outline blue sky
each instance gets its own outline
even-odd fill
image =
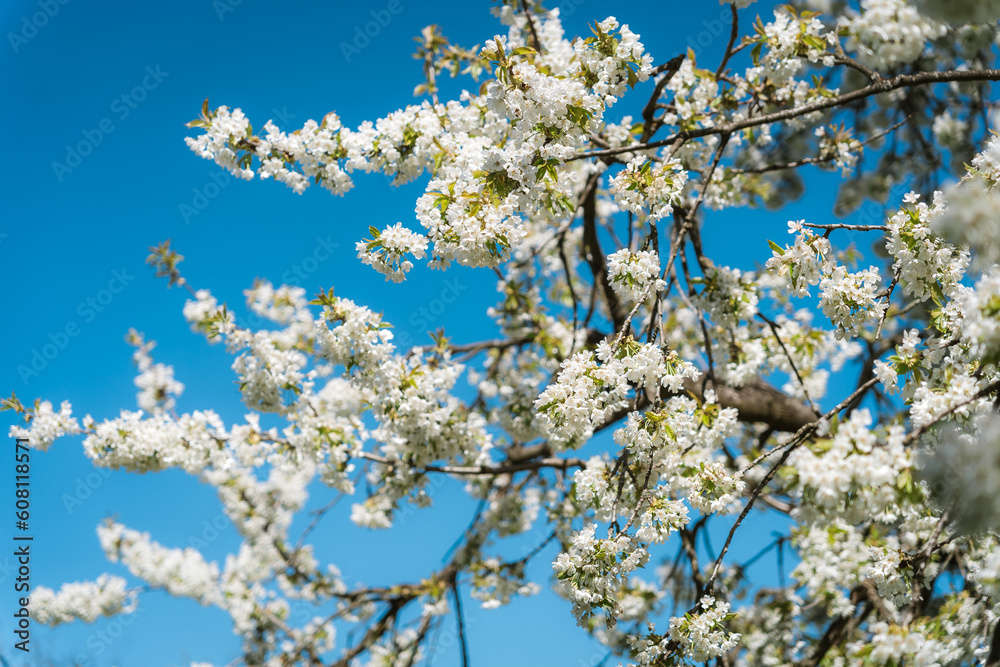
[[[353,245],[369,227],[411,221],[418,184],[394,190],[381,176],[357,177],[357,188],[343,199],[316,188],[299,197],[274,182],[235,182],[189,151],[183,141],[203,99],[243,109],[258,128],[269,118],[289,129],[334,110],[351,126],[406,105],[422,75],[410,39],[429,23],[438,23],[453,41],[471,46],[503,31],[484,2],[427,3],[405,0],[365,47],[356,32],[389,8],[390,2],[265,2],[261,0],[84,3],[77,0],[7,1],[0,9],[4,38],[0,51],[8,157],[2,164],[6,211],[0,224],[0,276],[4,284],[2,394],[73,402],[75,414],[104,418],[135,407],[131,350],[122,339],[131,326],[157,341],[156,360],[172,364],[186,388],[179,409],[213,408],[229,421],[244,415],[225,352],[192,334],[179,313],[187,293],[169,289],[144,263],[148,247],[169,238],[186,259],[181,268],[190,283],[241,309],[243,291],[258,277],[301,284],[311,293],[325,287],[382,311],[404,341],[422,341],[425,330],[444,326],[456,341],[472,341],[492,332],[485,310],[495,299],[490,271],[458,270],[443,273],[418,269],[405,285],[390,284],[355,259]],[[95,470],[82,455],[79,439],[67,439],[32,458],[32,583],[53,586],[124,569],[105,563],[93,529],[109,515],[171,547],[199,544],[208,558],[222,558],[237,542],[209,487],[181,474],[135,475]],[[32,664],[140,664],[155,667],[202,661],[224,664],[235,657],[238,645],[223,613],[157,594],[146,597],[133,618],[34,630]],[[348,527],[345,502],[318,533],[319,554],[340,565],[349,582],[385,583],[420,578],[435,567],[475,510],[453,483],[435,491],[436,510],[415,514],[390,532],[377,533]],[[466,604],[472,655],[478,664],[539,663],[590,665],[605,654],[575,628],[567,606],[549,593],[490,613]],[[713,65],[728,36],[728,10],[713,2],[657,3],[630,1],[567,0],[561,4],[568,33],[587,34],[586,22],[612,15],[634,27],[659,63],[690,47]],[[829,200],[814,198],[777,214],[741,211],[739,223],[764,238],[784,239],[785,222],[805,210],[829,211]],[[740,235],[706,235],[706,250],[720,261],[749,269],[769,255],[765,243],[751,254]],[[10,558],[0,557],[0,598],[6,611],[12,603]],[[9,613],[0,617],[0,652],[11,660]],[[457,664],[455,645],[444,633],[439,664]],[[639,116],[645,88],[614,110]],[[549,563],[542,557],[533,572],[544,581]],[[772,526],[764,521],[758,525],[764,543]],[[0,471],[9,480],[11,462],[5,456]],[[0,422],[5,434],[12,418],[5,412]],[[393,556],[407,543],[406,559]]]

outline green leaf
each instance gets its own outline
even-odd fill
[[[781,256],[785,255],[785,250],[781,248],[778,244],[768,239],[768,243],[771,250]]]

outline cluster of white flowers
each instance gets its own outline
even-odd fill
[[[1000,184],[1000,135],[994,135],[989,140],[984,150],[973,158],[972,163],[972,173],[984,179],[989,190]]]
[[[146,417],[142,412],[123,411],[118,418],[94,424],[84,440],[84,452],[97,465],[110,468],[122,467],[135,472],[157,471],[177,467],[191,473],[198,473],[215,460],[224,460],[225,454],[219,455],[218,438],[225,438],[225,428],[217,415],[210,411],[185,414],[175,421],[168,415],[163,413]]]
[[[152,358],[149,353],[155,345],[153,341],[145,342],[143,336],[131,329],[127,338],[131,344],[137,348],[132,357],[140,372],[134,381],[140,391],[137,397],[139,407],[146,412],[153,414],[173,410],[176,404],[175,396],[180,395],[183,391],[184,385],[174,379],[173,368],[163,364],[154,364]]]
[[[832,437],[821,440],[812,448],[799,448],[788,459],[795,468],[800,487],[798,492],[804,500],[798,514],[804,518],[822,515],[840,515],[852,522],[863,520],[865,516],[881,515],[897,501],[895,485],[901,474],[911,467],[911,456],[903,444],[904,431],[898,426],[889,427],[881,443],[879,436],[871,431],[872,417],[868,410],[860,409],[851,414],[850,419],[840,424]]]
[[[373,267],[385,276],[387,281],[400,282],[404,279],[406,273],[413,268],[412,262],[405,258],[407,254],[412,254],[414,258],[421,259],[425,257],[428,244],[426,237],[403,227],[401,222],[389,227],[380,232],[373,227],[370,231],[375,238],[367,241],[359,241],[356,246],[357,253],[362,262]]]
[[[574,472],[573,477],[573,494],[577,502],[582,508],[593,509],[595,518],[599,521],[610,521],[613,506],[613,502],[610,472],[604,460],[599,457],[591,457],[588,461],[586,466]]]
[[[803,94],[802,83],[794,78],[810,63],[822,63],[827,66],[833,65],[833,55],[826,50],[830,42],[836,43],[836,37],[827,31],[822,22],[815,16],[803,13],[800,17],[783,6],[773,11],[774,20],[765,25],[756,27],[758,43],[768,47],[760,61],[760,65],[747,70],[747,80],[769,80],[778,88],[774,93],[775,100],[788,101]]]
[[[264,412],[279,412],[288,407],[288,405],[301,390],[301,384],[306,377],[302,370],[308,360],[300,351],[292,349],[282,349],[280,342],[267,332],[255,332],[249,343],[249,350],[236,358],[233,363],[233,370],[237,373],[244,399],[247,405]]]
[[[963,291],[958,298],[964,314],[962,330],[963,341],[969,345],[972,356],[980,359],[985,363],[1000,363],[1000,272],[995,269],[977,281],[973,290]]]
[[[709,596],[703,596],[699,601],[699,610],[681,617],[675,617],[670,620],[669,636],[680,645],[684,655],[694,662],[704,662],[718,657],[734,649],[740,640],[740,634],[729,632],[725,624],[736,616],[730,613],[730,604]]]
[[[550,437],[557,443],[574,446],[591,436],[595,428],[603,424],[614,411],[622,406],[632,388],[639,392],[656,395],[662,385],[673,391],[679,390],[686,378],[695,378],[700,374],[692,364],[678,358],[674,351],[664,355],[658,345],[648,343],[642,344],[629,337],[615,348],[603,341],[598,346],[597,352],[580,352],[563,362],[557,378],[536,398],[535,407],[548,427]]]
[[[81,432],[79,422],[72,415],[72,405],[67,401],[62,401],[59,412],[55,412],[50,401],[40,401],[34,410],[33,417],[28,427],[13,425],[9,432],[11,438],[25,438],[29,440],[32,447],[42,450],[48,449],[55,440],[69,434],[75,434]]]
[[[666,123],[688,129],[702,125],[710,125],[712,121],[711,108],[718,98],[718,84],[714,77],[705,75],[697,69],[695,61],[692,57],[687,57],[681,64],[678,70],[665,85],[665,90],[674,93],[673,104],[663,112],[662,120]]]
[[[899,376],[913,376],[922,368],[923,353],[917,349],[921,343],[919,332],[913,328],[903,332],[902,342],[896,347],[896,354],[892,355],[888,361],[876,360],[874,364],[874,373],[889,394],[894,394],[900,392],[899,381]],[[917,383],[906,384],[907,398],[912,398]]]
[[[911,664],[923,667],[951,663],[950,657],[937,640],[927,638],[919,628],[906,628],[883,621],[877,621],[870,626],[871,637],[864,648],[854,645],[854,657],[867,659],[874,664]]]
[[[960,147],[965,140],[968,132],[968,122],[955,117],[948,111],[936,116],[932,125],[932,130],[934,134],[935,140],[943,146],[953,150]]]
[[[562,164],[599,128],[604,109],[634,84],[650,77],[652,59],[634,33],[611,17],[595,25],[597,37],[570,43],[563,38],[556,13],[543,22],[540,31],[552,48],[545,56],[512,44],[503,36],[487,41],[480,56],[496,64],[495,75],[479,96],[463,95],[463,102],[412,105],[350,131],[335,114],[328,114],[320,124],[311,120],[296,132],[285,133],[268,121],[261,136],[255,136],[242,112],[221,107],[192,123],[206,132],[188,141],[193,151],[247,177],[275,178],[301,193],[313,180],[340,195],[352,187],[350,174],[355,171],[380,171],[404,184],[430,169],[433,175],[416,207],[417,220],[426,228],[426,237],[398,228],[379,244],[380,237],[358,244],[359,258],[399,282],[410,267],[405,252],[421,258],[432,243],[431,260],[442,267],[453,261],[472,266],[498,266],[527,237],[521,214],[572,209],[569,196],[588,166]],[[521,41],[528,32],[514,25],[510,34]],[[683,186],[682,174],[671,179]]]
[[[136,603],[135,592],[127,590],[127,583],[123,578],[105,574],[100,576],[93,582],[78,582],[66,583],[57,591],[41,586],[35,587],[30,596],[30,609],[32,617],[40,623],[52,626],[76,620],[81,620],[89,623],[101,616],[110,616],[121,613],[131,613],[135,608]]]
[[[253,313],[278,324],[286,326],[296,323],[301,326],[312,325],[312,319],[308,309],[308,302],[305,288],[294,286],[280,286],[276,288],[268,281],[258,279],[252,288],[244,291],[247,306]]]
[[[792,576],[805,588],[810,596],[822,597],[827,605],[829,615],[849,614],[855,605],[850,600],[849,592],[858,582],[868,562],[868,549],[859,531],[841,518],[828,523],[807,524],[792,534],[802,560],[792,572]]]
[[[949,415],[960,417],[967,417],[978,407],[972,402],[980,388],[979,382],[969,374],[959,371],[946,378],[933,378],[929,381],[921,383],[913,390],[910,408],[910,419],[915,427],[926,427]],[[946,383],[939,385],[936,381],[947,379]],[[980,403],[987,403],[981,399]]]
[[[186,137],[185,141],[189,148],[201,157],[212,160],[239,178],[250,181],[254,176],[254,171],[237,160],[235,140],[246,136],[250,129],[250,122],[239,108],[231,112],[227,106],[220,106],[212,114],[210,119],[203,119],[204,133],[196,137]]]
[[[537,594],[541,589],[536,583],[526,581],[523,564],[506,565],[495,558],[489,558],[475,564],[471,569],[473,575],[471,597],[481,601],[483,609],[493,609],[507,604],[516,596],[527,597]]]
[[[895,259],[893,270],[898,276],[905,293],[921,300],[932,298],[943,301],[944,297],[951,295],[963,276],[969,260],[968,253],[952,247],[932,234],[931,226],[934,218],[942,213],[945,207],[942,193],[935,191],[933,207],[919,201],[919,195],[912,192],[904,196],[903,201],[907,205],[889,219],[886,249]]]
[[[151,541],[149,534],[131,530],[120,524],[110,522],[98,528],[98,536],[105,553],[112,562],[122,561],[134,575],[146,580],[150,585],[164,588],[169,594],[191,598],[205,605],[218,603],[222,597],[218,587],[219,571],[217,565],[207,563],[199,552],[192,548],[170,549]]]
[[[945,26],[927,18],[905,0],[861,0],[861,13],[841,18],[839,25],[849,33],[848,48],[856,49],[858,61],[880,70],[886,70],[916,60],[924,50],[927,42],[942,36],[946,31]]]
[[[606,106],[610,106],[630,88],[638,82],[646,81],[652,72],[652,56],[646,53],[638,35],[631,31],[627,25],[620,25],[614,17],[609,17],[595,25],[595,37],[584,40],[577,40],[574,44],[576,54],[579,59],[581,68],[588,78],[597,78],[592,87],[594,94],[599,96]]]
[[[642,250],[633,253],[627,249],[622,249],[608,256],[608,271],[610,283],[619,297],[631,302],[646,301],[665,286],[665,282],[659,278],[660,268],[659,256],[654,252]]]
[[[599,366],[592,352],[580,352],[565,361],[555,382],[545,389],[536,400],[535,407],[549,423],[551,436],[559,442],[576,442],[590,437],[595,426],[604,422],[624,395],[613,395],[603,389],[606,384],[617,389],[626,389],[623,385],[617,383],[609,369]]]
[[[738,509],[735,504],[742,495],[746,487],[740,472],[730,473],[722,463],[717,461],[701,461],[696,465],[682,466],[683,485],[688,488],[688,500],[694,508],[705,514],[715,513],[724,514]]]
[[[649,503],[640,516],[640,524],[635,534],[637,539],[647,544],[659,544],[665,542],[669,536],[684,526],[688,524],[688,510],[682,501],[668,499],[662,487],[652,491]]]
[[[558,579],[561,583],[563,590],[573,603],[573,613],[582,625],[599,609],[603,609],[607,616],[608,625],[612,627],[621,611],[618,593],[630,573],[645,564],[648,557],[646,550],[636,545],[633,538],[623,534],[607,539],[595,539],[596,524],[591,523],[575,534],[568,552],[561,553],[552,565]]]
[[[864,326],[881,321],[888,306],[877,294],[881,279],[877,268],[873,266],[860,272],[850,273],[842,266],[837,266],[831,273],[823,278],[820,283],[820,306],[823,312],[837,328],[838,338],[846,339],[858,335]]]
[[[623,427],[615,431],[614,438],[616,443],[627,448],[641,462],[653,461],[664,466],[664,476],[682,465],[678,453],[686,450],[694,459],[714,450],[737,431],[737,411],[732,408],[719,408],[712,391],[707,391],[704,403],[700,404],[688,396],[676,396],[667,401],[661,409],[656,411],[630,413]],[[692,466],[688,464],[685,470],[691,469],[687,478],[672,480],[682,489],[698,492],[698,476],[702,460]],[[721,470],[717,470],[721,480],[730,476]],[[736,481],[726,481],[726,486],[737,486]]]
[[[871,547],[869,554],[870,562],[865,571],[865,575],[873,580],[877,587],[879,595],[899,606],[909,601],[911,588],[901,569],[901,554],[898,550],[881,547]]]
[[[815,136],[819,137],[819,159],[824,160],[829,160],[840,170],[843,176],[848,176],[858,160],[858,154],[861,149],[861,143],[846,133],[819,126],[815,131]]]
[[[29,422],[9,432],[43,450],[63,436],[82,436],[84,453],[98,466],[135,472],[181,469],[214,488],[241,544],[215,563],[195,547],[171,548],[111,520],[98,531],[105,553],[145,583],[132,590],[117,576],[36,591],[31,601],[36,618],[52,624],[131,611],[138,591],[157,589],[219,607],[231,616],[248,664],[327,663],[340,626],[355,625],[345,661],[373,667],[432,659],[421,647],[463,586],[487,609],[542,590],[528,575],[553,539],[562,546],[552,570],[579,623],[613,651],[643,664],[736,662],[750,666],[807,663],[824,624],[856,616],[859,598],[874,610],[821,658],[832,664],[973,664],[987,657],[1000,585],[996,489],[1000,484],[1000,419],[993,416],[1000,365],[1000,139],[989,140],[961,183],[923,203],[911,192],[885,226],[789,222],[790,243],[772,244],[764,273],[714,262],[705,211],[792,201],[797,167],[812,164],[849,176],[836,206],[845,210],[907,182],[923,184],[944,148],[955,163],[980,131],[978,93],[998,26],[944,26],[938,0],[866,0],[825,19],[808,9],[841,10],[833,0],[805,0],[758,21],[722,64],[697,62],[694,49],[656,69],[636,34],[612,17],[596,23],[588,39],[567,39],[558,14],[507,1],[495,12],[510,30],[473,49],[457,48],[430,27],[420,39],[428,99],[348,129],[334,112],[295,130],[267,122],[256,133],[240,109],[204,107],[190,149],[243,179],[274,179],[300,194],[314,183],[342,196],[359,174],[378,172],[398,185],[421,179],[413,222],[374,222],[355,247],[357,259],[397,283],[419,262],[489,268],[498,275],[499,302],[488,311],[497,339],[455,344],[444,333],[415,348],[374,310],[326,290],[311,300],[304,289],[259,281],[244,293],[253,328],[206,290],[193,290],[163,247],[151,257],[160,273],[193,292],[182,313],[193,330],[226,347],[248,415],[229,425],[211,409],[177,414],[181,385],[140,334],[131,331],[140,407],[100,421],[73,418],[70,404],[2,402]],[[334,566],[321,567],[312,546],[292,537],[314,489],[348,495],[350,521],[381,530],[437,500],[433,489],[450,478],[481,506],[443,569],[412,585],[349,589]],[[742,596],[754,582],[730,541],[717,563],[698,562],[709,519],[744,508],[787,515],[786,531],[759,554],[796,547],[793,584]],[[926,167],[898,159],[888,171],[859,161],[862,146],[875,145],[881,160],[902,155],[887,124],[916,78],[894,78],[887,93],[863,84],[866,69],[844,55],[876,70],[882,79],[918,68],[976,80],[922,87],[912,127],[934,132]],[[835,241],[883,231],[888,262],[854,272],[860,253]],[[656,72],[655,95],[639,113],[606,115],[610,106]],[[464,71],[482,78],[456,99],[440,102],[433,76]],[[997,2],[957,2],[950,23],[994,17]],[[657,250],[666,237],[683,280],[667,285]],[[662,602],[690,611],[655,629]],[[679,532],[684,541],[675,565],[659,560]],[[673,235],[656,224],[679,210],[690,199]],[[654,582],[638,578],[650,559],[665,563]],[[301,601],[321,615],[302,622],[290,612]],[[513,536],[524,550],[517,561],[501,557]],[[857,402],[826,393],[861,386]],[[526,534],[552,535],[529,549]],[[741,9],[753,0],[719,0]],[[602,258],[608,275],[590,274]]]
[[[988,539],[976,555],[978,558],[971,559],[974,577],[977,583],[990,595],[994,597],[1000,595],[1000,550],[995,539]]]
[[[195,300],[186,300],[182,313],[185,319],[191,326],[192,330],[196,331],[205,326],[207,322],[218,310],[218,301],[208,290],[202,289],[195,292]]]
[[[679,203],[687,178],[687,173],[677,159],[655,163],[641,156],[633,159],[615,176],[610,179],[610,188],[616,204],[622,209],[641,216],[647,209],[650,219],[659,220],[671,214],[674,206]]]
[[[717,266],[710,260],[706,260],[705,274],[701,280],[705,288],[692,300],[697,306],[702,307],[716,324],[728,328],[736,326],[739,322],[752,320],[757,313],[758,298],[755,274],[724,266]]]
[[[793,296],[800,297],[809,296],[808,288],[819,283],[823,275],[829,272],[830,263],[826,258],[831,252],[831,244],[826,237],[816,235],[809,229],[803,227],[803,221],[789,221],[788,226],[789,234],[796,234],[793,245],[782,248],[776,244],[772,245],[773,256],[766,261],[766,269],[778,276],[786,276]]]

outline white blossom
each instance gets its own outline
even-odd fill
[[[74,582],[65,584],[57,591],[41,586],[35,588],[30,596],[31,612],[34,619],[41,623],[52,626],[75,620],[80,620],[90,623],[102,616],[110,616],[120,613],[131,613],[135,608],[135,592],[127,590],[127,582],[122,578],[105,574],[100,576],[93,582]]]

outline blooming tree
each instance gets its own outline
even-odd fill
[[[248,308],[273,324],[258,330],[243,328],[209,290],[188,284],[168,242],[149,256],[160,274],[192,294],[182,312],[194,331],[229,350],[248,416],[229,425],[210,409],[179,413],[176,398],[184,389],[169,366],[154,362],[151,343],[133,331],[139,407],[104,420],[74,417],[69,403],[4,401],[26,420],[12,431],[43,451],[61,437],[80,433],[93,465],[142,473],[178,468],[212,485],[242,539],[238,550],[219,563],[109,520],[97,532],[108,557],[154,588],[230,613],[245,665],[412,665],[426,657],[430,631],[454,613],[461,631],[461,589],[490,609],[552,584],[582,627],[623,663],[749,665],[1000,664],[1000,414],[1000,139],[992,95],[1000,2],[981,0],[808,0],[756,17],[752,0],[734,0],[729,41],[719,62],[697,62],[694,52],[649,55],[633,29],[607,17],[584,39],[565,36],[557,11],[510,0],[496,10],[505,32],[472,49],[451,44],[434,26],[424,30],[417,52],[426,74],[415,103],[352,130],[332,112],[293,131],[267,122],[256,132],[239,108],[204,106],[188,146],[244,180],[274,178],[300,193],[314,184],[344,196],[361,173],[380,172],[398,184],[423,179],[414,219],[358,231],[357,258],[394,282],[404,281],[416,262],[474,267],[497,276],[496,339],[456,342],[439,332],[425,345],[401,348],[380,313],[327,290],[311,298],[303,289],[259,282],[246,292]],[[477,514],[443,567],[421,579],[387,587],[352,587],[290,526],[316,488],[351,497],[354,523],[388,530],[404,507],[429,505],[428,486],[442,476],[460,480]],[[747,266],[732,268],[706,255],[703,238],[735,232],[739,211],[766,205],[771,217],[803,193],[803,171],[817,167],[839,179],[835,210],[788,222],[787,240],[744,235]],[[50,624],[131,612],[139,592],[120,577],[104,575],[94,581],[32,591],[33,615]],[[789,554],[795,569],[777,588],[758,585],[730,549],[740,543]],[[740,529],[753,511],[783,515],[785,530],[768,544]],[[504,558],[502,544],[541,525],[550,538],[519,559]],[[550,582],[529,581],[525,566],[559,544]],[[439,100],[438,78],[447,73],[471,82],[458,99]],[[312,620],[292,622],[292,604],[309,605]],[[726,535],[718,550],[702,545],[709,529]]]

